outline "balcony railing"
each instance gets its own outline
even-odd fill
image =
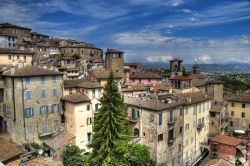
[[[200,130],[204,127],[204,123],[201,123],[197,125],[197,129]]]
[[[173,144],[175,140],[173,139],[175,138],[168,138],[168,142],[169,144]]]

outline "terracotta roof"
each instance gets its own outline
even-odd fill
[[[27,166],[63,166],[63,163],[60,161],[53,159],[55,158],[48,157],[44,157],[40,156],[38,157],[33,159],[26,162],[22,163],[22,165]]]
[[[14,144],[14,143],[11,142],[6,140],[5,139],[0,137],[0,162],[5,162],[16,157],[17,157],[22,154],[21,150],[17,148]]]
[[[208,111],[213,112],[219,112],[219,113],[223,111],[224,110],[224,106],[222,105],[214,104],[214,102],[211,106],[210,110]]]
[[[163,78],[159,75],[151,72],[143,71],[141,72],[139,72],[134,74],[130,74],[129,77],[131,79],[159,79]]]
[[[226,100],[230,101],[232,101],[241,102],[250,103],[250,95],[246,95],[242,94],[243,95],[233,95],[227,98],[229,99]]]
[[[75,92],[75,93],[67,95],[62,98],[62,100],[72,103],[79,103],[90,102],[90,99],[83,93],[79,92]]]
[[[76,136],[72,133],[66,131],[62,131],[62,132],[56,135],[52,138],[44,142],[45,144],[46,145],[56,151],[65,146],[71,143],[75,137]]]
[[[150,91],[157,93],[157,92],[162,91],[168,91],[172,88],[171,87],[165,84],[161,83],[157,84],[153,85],[153,86]]]
[[[234,164],[227,161],[223,159],[209,159],[205,164],[204,162],[204,166],[234,166]]]
[[[146,86],[142,85],[132,85],[127,88],[124,88],[120,91],[125,92],[140,91],[147,91],[148,89]]]
[[[76,79],[74,80],[65,80],[64,83],[64,87],[66,88],[79,87],[89,89],[101,88],[101,85],[98,84],[85,79]]]
[[[3,73],[2,75],[5,76],[17,77],[30,76],[35,76],[52,75],[63,75],[63,73],[58,72],[46,69],[39,68],[37,67],[30,66],[26,66],[22,68],[15,68],[15,70],[13,74],[11,72],[12,69],[11,69],[8,71]]]
[[[192,78],[187,76],[174,76],[176,77],[171,77],[170,80],[182,80],[180,81],[192,80]]]
[[[180,102],[175,102],[167,104],[160,101],[161,100],[152,99],[148,99],[142,100],[138,98],[130,97],[125,97],[124,99],[124,103],[127,105],[133,106],[150,110],[156,111],[160,111],[169,109],[173,109],[174,108],[182,105],[184,103]]]
[[[0,48],[0,53],[3,54],[21,54],[32,55],[36,53],[34,52],[33,52],[25,50],[12,49]]]
[[[243,140],[243,139],[232,137],[225,135],[218,135],[214,137],[210,140],[213,142],[220,143],[226,145],[233,146],[237,147],[236,146],[241,144]],[[245,139],[244,141],[246,141]]]
[[[32,29],[28,28],[16,25],[12,24],[11,24],[7,22],[8,23],[4,23],[0,24],[0,28],[12,28],[25,29],[30,30]]]
[[[185,103],[185,105],[189,105],[198,103],[212,99],[211,98],[206,96],[206,95],[200,92],[190,92],[188,93],[177,93],[171,94],[176,97],[180,100],[184,101]],[[192,100],[188,101],[189,97]]]

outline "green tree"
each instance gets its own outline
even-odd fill
[[[81,154],[82,151],[75,145],[67,145],[62,153],[61,157],[63,161],[64,166],[83,166],[87,164],[85,164],[86,158],[82,155]]]
[[[128,133],[128,128],[125,120],[124,119],[125,108],[122,95],[119,93],[117,85],[114,79],[114,75],[111,73],[108,79],[108,81],[105,87],[105,91],[100,101],[101,106],[95,120],[94,127],[93,131],[94,131],[93,139],[92,143],[93,151],[91,158],[91,163],[98,166],[101,165],[113,165],[114,162],[116,166],[116,164],[123,161],[126,162],[126,158],[128,142],[129,138]]]
[[[76,59],[77,60],[81,58],[79,54],[76,53],[75,55],[74,53],[72,57]]]
[[[150,155],[149,148],[147,146],[140,144],[130,144],[128,149],[129,154],[128,155],[128,159],[130,163],[130,165],[144,166],[145,165],[155,165],[153,161],[151,160]]]

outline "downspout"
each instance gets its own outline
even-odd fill
[[[23,87],[23,78],[21,78],[22,86],[22,100],[23,112],[25,110],[24,101],[24,93],[25,89]],[[23,114],[23,123],[24,131],[25,141],[29,141],[27,140],[26,131],[26,127],[24,113]]]
[[[15,102],[16,104],[15,99],[15,90],[14,77],[12,77],[12,83],[13,91],[12,89],[13,103],[14,114],[14,118],[13,121],[15,125],[16,119],[16,109]]]

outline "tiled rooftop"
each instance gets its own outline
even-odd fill
[[[213,142],[221,143],[222,144],[226,145],[235,146],[235,147],[239,145],[244,141],[247,141],[239,138],[232,137],[225,135],[218,135],[214,137],[210,140]]]
[[[90,102],[90,99],[83,93],[79,92],[75,92],[75,93],[67,95],[62,98],[62,100],[72,103],[79,103]]]
[[[11,142],[4,139],[5,138],[0,137],[0,161],[3,162],[7,161],[13,158],[17,157],[22,154],[22,151],[15,146],[14,143]]]

